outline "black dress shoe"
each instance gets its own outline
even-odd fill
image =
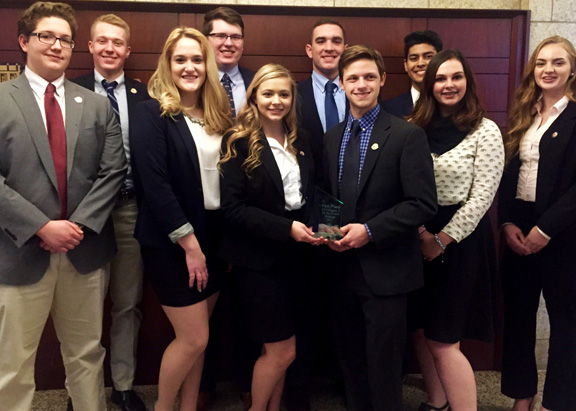
[[[308,390],[306,385],[297,384],[299,385],[286,385],[284,396],[286,409],[289,411],[311,411],[311,407],[309,395]]]
[[[114,389],[111,396],[111,401],[119,407],[124,411],[146,411],[146,407],[142,400],[138,396],[134,390],[118,391]]]

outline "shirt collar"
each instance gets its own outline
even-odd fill
[[[377,105],[362,116],[362,117],[358,119],[360,127],[363,129],[372,126],[375,122],[377,118],[380,111],[380,104],[375,104]],[[351,127],[352,121],[356,120],[352,114],[353,113],[349,113],[347,124],[348,127]]]
[[[552,106],[550,110],[550,114],[554,115],[557,114],[562,113],[567,106],[569,102],[569,98],[565,95]],[[540,116],[540,112],[542,107],[542,96],[540,96],[540,97],[534,106],[533,110],[533,114],[534,114],[538,113]]]
[[[48,84],[51,83],[56,87],[56,95],[63,97],[64,95],[64,87],[65,75],[63,74],[57,79],[51,82],[47,81],[27,67],[26,66],[24,72],[34,93],[40,96],[44,96]]]
[[[238,65],[236,65],[236,66],[227,72],[219,70],[218,68],[219,78],[221,80],[224,74],[228,74],[232,82],[232,84],[235,84],[239,82],[242,77]]]
[[[95,69],[94,72],[95,84],[102,88],[102,82],[105,78]],[[112,81],[116,81],[118,83],[117,88],[124,85],[125,79],[125,75],[123,71],[122,74]]]
[[[415,105],[418,100],[420,96],[420,91],[413,86],[412,85],[410,92],[411,90],[411,95],[413,104]]]
[[[325,89],[326,83],[331,80],[326,78],[326,77],[315,71],[313,71],[312,74],[312,79],[314,86],[315,86],[324,93],[325,93]],[[340,87],[339,80],[339,76],[338,76],[331,82],[333,83],[337,86],[336,91],[337,92],[338,92],[342,91]]]

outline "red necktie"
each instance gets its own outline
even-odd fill
[[[54,95],[55,91],[55,86],[50,83],[46,89],[44,100],[46,118],[47,132],[49,141],[57,178],[58,188],[58,192],[61,203],[61,212],[60,219],[66,219],[67,211],[67,166],[66,143],[66,133],[64,125],[62,113],[59,105]]]

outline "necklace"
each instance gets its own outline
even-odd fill
[[[192,123],[197,124],[202,127],[206,126],[205,125],[205,122],[201,119],[193,117],[184,112],[183,111],[184,116],[189,119]]]

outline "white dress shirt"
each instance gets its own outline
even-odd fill
[[[277,139],[266,137],[271,149],[274,157],[281,174],[284,192],[285,204],[285,209],[289,211],[300,209],[305,203],[301,190],[302,186],[301,181],[300,169],[297,161],[294,155],[287,151],[287,138],[285,139],[284,146],[281,146]]]
[[[47,86],[51,83],[55,86],[55,97],[61,109],[64,125],[66,124],[65,88],[64,83],[65,78],[64,74],[54,81],[50,82],[47,81],[43,78],[35,73],[26,66],[24,73],[32,89],[35,98],[40,110],[45,127],[46,127],[46,117],[44,99]]]

